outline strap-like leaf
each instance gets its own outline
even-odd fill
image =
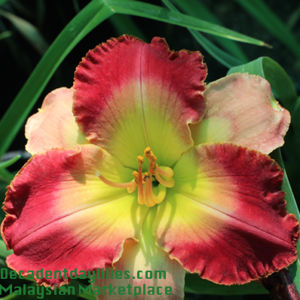
[[[172,0],[172,2],[176,4],[183,12],[190,15],[218,25],[222,25],[219,19],[212,13],[209,10],[201,1],[195,0],[188,0],[190,1],[182,0]],[[221,46],[232,55],[234,56],[243,63],[247,62],[248,60],[246,55],[240,47],[238,43],[235,42],[228,39],[221,38],[217,36],[211,37]]]
[[[253,0],[249,1],[241,0],[234,0],[238,3],[259,22],[274,36],[290,49],[291,52],[300,60],[300,50],[299,52],[300,45],[296,37],[285,25],[278,17],[276,14],[271,11],[269,7],[265,4],[263,0]]]
[[[216,46],[202,35],[201,33],[193,29],[186,28],[188,29],[188,30],[203,48],[213,57],[222,64],[227,67],[230,68],[237,65],[241,65],[239,64],[243,63],[236,58],[222,50]],[[170,10],[174,11],[178,11],[175,6],[171,4],[170,1],[166,0],[161,0]]]
[[[167,9],[141,2],[121,0],[93,0],[79,13],[74,18],[65,28],[51,46],[42,59],[0,122],[0,156],[7,150],[15,137],[17,133],[22,126],[39,96],[57,68],[66,56],[82,38],[103,21],[115,13],[134,15],[185,27],[232,39],[243,42],[256,44],[262,46],[267,44],[258,40],[210,23],[176,12],[172,12]]]
[[[0,9],[0,16],[2,16],[8,19],[20,33],[24,38],[28,40],[28,41],[36,50],[38,52],[42,55],[45,53],[48,48],[48,45],[46,41],[37,28],[27,21],[15,15]]]
[[[218,285],[214,283],[207,280],[202,279],[196,274],[186,274],[185,283],[185,292],[188,292],[197,294],[220,295],[234,295],[257,294],[268,294],[268,291],[262,286],[255,282],[252,282],[248,284],[242,285],[231,285],[233,286]]]
[[[9,160],[2,162],[0,162],[0,169],[6,168],[8,167],[17,161],[17,160],[22,156],[18,155],[13,158]]]
[[[297,96],[293,83],[282,67],[278,63],[267,57],[261,57],[247,64],[231,68],[227,73],[230,74],[237,72],[253,74],[263,77],[271,84],[272,89],[276,92],[284,106],[289,107],[295,107]],[[287,202],[287,210],[292,213],[300,220],[300,214],[287,176],[285,171],[282,188],[286,194],[285,198]],[[298,292],[300,294],[300,264],[299,260],[300,248],[300,241],[297,245],[298,255],[298,259],[289,268],[291,274]],[[281,155],[280,149],[277,149],[272,152],[272,156],[280,165],[284,170],[284,164]]]

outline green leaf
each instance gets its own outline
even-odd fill
[[[7,31],[0,33],[0,40],[11,36],[12,35],[11,31]]]
[[[249,43],[261,46],[269,46],[262,41],[253,38],[211,23],[189,16],[174,11],[170,11],[164,8],[141,2],[136,1],[116,0],[107,0],[106,2],[112,10],[116,13],[118,13],[143,17],[176,25],[193,29],[211,34],[230,39],[242,42]]]
[[[105,5],[103,1],[93,1],[88,5],[78,14],[74,18],[65,28],[51,46],[31,75],[0,122],[0,138],[1,142],[0,147],[0,157],[4,154],[9,147],[19,130],[22,126],[39,96],[57,68],[66,56],[75,46],[80,40],[100,23],[114,13]]]
[[[14,175],[7,170],[5,169],[0,169],[0,179],[8,183],[14,178]]]
[[[247,64],[233,68],[228,71],[228,74],[239,72],[247,72],[250,74],[255,74],[265,78],[271,85],[272,89],[274,89],[283,103],[287,106],[294,107],[296,102],[297,96],[294,86],[290,78],[285,72],[281,66],[271,59],[266,57],[262,57]],[[300,216],[296,201],[292,192],[286,172],[284,174],[282,189],[286,193],[285,198],[287,205],[286,205],[288,212],[295,214],[298,220],[300,220]],[[289,265],[289,270],[293,278],[298,293],[300,293],[300,265],[299,261],[300,245],[300,241],[297,244],[298,255],[298,259],[290,266]],[[271,155],[279,164],[285,172],[284,164],[281,155],[280,149],[276,149]]]
[[[218,61],[225,66],[229,68],[230,68],[236,65],[240,65],[242,62],[237,59],[229,54],[220,49],[203,36],[202,34],[197,31],[192,29],[188,29],[188,30],[205,50]],[[169,9],[173,11],[177,11],[177,9],[167,0],[161,0]]]
[[[7,256],[13,253],[13,251],[11,250],[7,250],[6,246],[3,240],[1,238],[0,240],[0,258],[2,259],[6,259]]]
[[[4,195],[6,191],[7,183],[0,180],[0,195]],[[3,210],[0,210],[0,223],[1,221],[1,212],[3,212]],[[1,199],[2,201],[2,198]]]
[[[149,18],[155,20],[190,28],[236,40],[263,46],[265,43],[258,40],[210,23],[176,12],[172,12],[164,8],[140,2],[120,0],[94,0],[81,10],[65,28],[51,46],[42,59],[0,122],[0,138],[1,142],[0,149],[0,156],[7,150],[15,137],[17,133],[22,126],[36,101],[47,83],[50,79],[54,72],[66,56],[82,38],[103,21],[115,13],[132,15]]]
[[[77,0],[73,0],[73,3],[74,9],[76,12],[77,13],[78,13],[80,12],[80,8]]]
[[[139,28],[133,21],[130,16],[115,14],[109,18],[109,20],[112,24],[117,32],[117,35],[121,35],[126,34],[135,36],[141,39],[147,43],[147,39],[143,33]]]
[[[289,48],[292,53],[300,60],[300,45],[296,37],[285,25],[277,16],[276,14],[272,12],[268,6],[261,0],[253,0],[249,1],[241,0],[234,0],[246,10],[258,21],[272,34],[285,45]]]
[[[17,299],[19,296],[19,299],[24,299],[23,295],[17,295],[13,293],[11,294],[6,296],[6,297],[0,299],[2,300],[6,300]]]
[[[286,26],[289,30],[292,30],[294,27],[298,22],[300,18],[300,5],[297,6],[299,7],[295,9],[289,17],[287,21]]]
[[[82,289],[83,288],[87,289],[87,286],[81,282],[75,279],[75,280],[73,279],[69,285],[61,287],[67,289],[68,286],[72,286],[75,287],[75,294],[84,299],[92,300],[96,300],[96,297],[92,294],[88,292],[88,290],[82,293],[79,287],[80,285]]]
[[[4,3],[8,1],[9,0],[0,0],[0,6],[4,4]]]
[[[213,57],[222,64],[228,68],[241,64],[241,61],[240,61],[234,57],[227,53],[222,50],[216,46],[207,39],[200,33],[194,30],[188,29],[190,32],[202,47]]]
[[[85,292],[80,294],[79,297],[90,300],[96,300],[96,297],[92,294],[88,293],[90,292],[85,291]]]
[[[16,162],[16,161],[22,156],[18,155],[13,158],[9,160],[2,162],[0,162],[0,169],[6,168],[10,166]]]
[[[228,286],[222,285],[218,285],[214,283],[207,280],[202,279],[196,274],[191,274],[187,273],[185,280],[185,292],[200,294],[217,295],[233,295],[256,294],[268,294],[268,291],[262,286],[255,282],[247,283],[249,284]]]
[[[188,0],[190,1],[182,0],[172,0],[183,12],[190,15],[209,22],[222,26],[222,24],[218,18],[212,13],[209,10],[206,6],[199,1],[195,0]],[[211,36],[217,43],[243,63],[247,62],[248,60],[246,55],[237,43],[233,41],[215,36]]]
[[[266,79],[271,85],[271,86],[276,92],[283,105],[290,110],[293,111],[296,104],[297,94],[293,82],[280,65],[269,57],[261,57],[257,59],[246,64],[234,67],[229,70],[227,74],[230,74],[238,72],[244,73],[245,72],[252,74],[258,75]]]
[[[46,41],[40,33],[38,29],[30,23],[27,21],[21,18],[3,10],[0,10],[0,15],[8,19],[14,26],[24,37],[24,38],[28,40],[33,47],[42,55],[45,53],[48,48],[48,45]]]
[[[288,212],[295,214],[295,215],[299,221],[300,219],[300,215],[295,198],[292,191],[286,172],[284,174],[282,189],[286,192],[285,198],[287,202],[287,203],[286,207]],[[288,268],[295,284],[297,290],[300,295],[300,263],[299,259],[300,249],[300,243],[298,240],[297,247],[298,255],[298,259]],[[283,169],[285,171],[284,164],[282,158],[280,149],[276,149],[276,150],[272,152],[271,156],[276,160]]]
[[[14,175],[4,168],[6,168],[10,166],[16,162],[16,161],[22,156],[18,155],[13,158],[9,160],[2,162],[0,162],[0,179],[6,182],[10,182],[14,177]]]

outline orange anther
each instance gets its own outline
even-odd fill
[[[155,163],[151,163],[150,168],[151,173],[154,174],[155,174],[156,168],[159,166]]]
[[[151,154],[149,158],[151,162],[156,162],[157,158],[156,157],[151,150]]]
[[[152,152],[150,147],[147,147],[144,151],[144,156],[148,158],[151,154],[151,152]]]
[[[139,181],[139,173],[136,171],[135,171],[131,174],[134,176],[135,180],[135,181],[138,185]]]
[[[144,162],[144,157],[142,156],[138,156],[137,159],[139,164],[143,164]]]

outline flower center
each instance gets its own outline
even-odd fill
[[[157,158],[148,146],[144,151],[144,156],[140,156],[136,157],[139,165],[138,171],[134,171],[133,174],[134,179],[130,182],[124,183],[116,183],[111,181],[107,179],[98,172],[96,174],[104,183],[110,186],[118,188],[127,188],[127,191],[130,193],[134,192],[138,186],[138,203],[145,206],[151,207],[162,202],[166,195],[166,187],[170,188],[174,186],[174,179],[172,178],[174,174],[173,170],[171,168],[163,166],[159,167],[156,162]],[[149,168],[147,172],[142,173],[142,166],[144,162],[144,157],[146,157],[149,161]],[[153,185],[157,192],[155,196],[153,189]]]

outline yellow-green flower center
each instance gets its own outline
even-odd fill
[[[137,159],[139,166],[138,171],[133,172],[134,179],[132,181],[125,183],[116,183],[109,180],[104,177],[98,171],[96,174],[104,183],[110,186],[118,188],[127,188],[127,191],[130,193],[134,192],[138,186],[138,203],[145,206],[151,207],[162,202],[166,195],[166,187],[170,188],[174,186],[174,181],[173,177],[174,173],[172,169],[168,167],[162,166],[160,168],[156,162],[156,157],[148,146],[144,151],[144,156],[138,156]],[[144,157],[148,158],[149,162],[149,168],[147,172],[142,172],[142,166],[144,162]],[[153,192],[153,182],[159,182],[156,188],[158,191],[156,196]]]

